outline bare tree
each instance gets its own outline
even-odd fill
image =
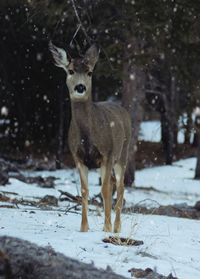
[[[124,50],[123,71],[123,85],[122,104],[129,112],[131,116],[132,124],[132,135],[130,147],[129,152],[128,163],[125,176],[125,186],[131,186],[135,179],[135,153],[137,148],[137,144],[139,132],[140,124],[142,120],[143,114],[143,109],[142,104],[144,100],[145,96],[145,75],[142,67],[136,64],[133,58],[132,59],[133,54],[139,52],[139,46],[137,40],[134,38],[132,38],[131,42],[125,46]]]
[[[160,116],[161,126],[161,139],[163,146],[164,155],[166,164],[171,165],[173,160],[174,150],[177,143],[178,126],[177,123],[177,101],[176,82],[176,78],[175,74],[169,71],[166,65],[163,67],[167,69],[160,74],[156,69],[150,69],[151,74],[148,75],[149,79],[148,80],[146,91],[146,98],[149,103],[155,110],[159,112]],[[160,64],[163,62],[158,60]]]
[[[64,150],[64,116],[65,118],[64,109],[64,92],[65,88],[63,84],[62,84],[60,89],[59,99],[59,119],[58,136],[57,140],[58,146],[57,145],[56,163],[56,168],[59,169],[61,168],[62,155]]]
[[[195,125],[197,137],[196,136],[197,140],[197,162],[195,172],[195,177],[196,179],[200,179],[200,113],[199,109],[196,109],[195,114],[196,114],[195,121]]]

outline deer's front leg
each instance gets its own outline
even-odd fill
[[[103,199],[105,215],[104,227],[103,230],[107,232],[111,232],[112,230],[111,217],[112,199],[112,193],[111,180],[110,182],[111,176],[111,171],[112,169],[110,165],[108,164],[103,164],[101,167],[101,173],[102,189],[101,191]]]
[[[81,186],[82,200],[82,216],[81,229],[79,229],[83,232],[87,232],[89,228],[88,223],[87,215],[88,207],[88,196],[89,192],[88,187],[88,168],[84,165],[78,162],[77,167],[78,168],[81,182]]]

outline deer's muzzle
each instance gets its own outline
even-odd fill
[[[79,84],[75,86],[74,90],[81,94],[85,91],[86,91],[86,86],[82,84]]]

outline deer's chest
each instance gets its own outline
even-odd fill
[[[77,157],[90,169],[92,168],[96,168],[100,167],[100,162],[101,164],[102,157],[98,149],[94,144],[91,139],[87,134],[83,133],[81,133],[80,139],[80,143],[78,147],[77,153]]]

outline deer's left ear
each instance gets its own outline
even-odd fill
[[[49,49],[51,52],[54,59],[55,63],[56,66],[61,67],[66,71],[67,66],[69,65],[69,61],[67,57],[66,51],[64,49],[56,47],[50,40],[49,45]]]
[[[93,69],[95,65],[98,60],[99,56],[99,50],[95,44],[93,44],[86,52],[84,58],[85,62],[91,66]]]

